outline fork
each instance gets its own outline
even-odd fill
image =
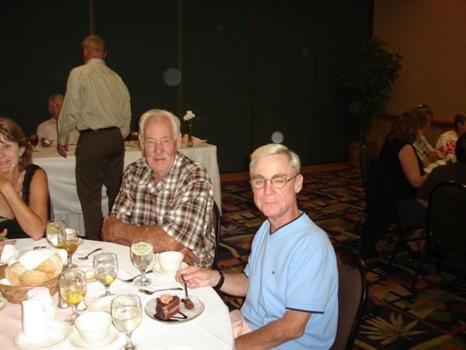
[[[130,278],[127,279],[117,278],[123,282],[131,283],[132,282],[137,278],[141,276],[141,274],[138,274]],[[149,269],[150,270],[148,270],[144,273],[147,274],[153,271]]]
[[[173,288],[168,288],[153,290],[153,291],[145,289],[139,289],[139,292],[146,293],[144,294],[151,295],[157,292],[172,290],[174,291],[177,290],[183,290],[182,288],[178,287],[171,287]]]
[[[84,256],[81,256],[77,258],[81,260],[86,260],[93,254],[98,251],[100,251],[103,249],[101,248],[97,248],[93,250]]]

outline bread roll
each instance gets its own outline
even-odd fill
[[[12,264],[7,267],[5,272],[5,276],[9,282],[11,286],[20,286],[21,284],[21,277],[27,270],[21,263],[17,262]]]
[[[47,274],[48,279],[51,279],[56,277],[61,273],[63,265],[61,257],[57,254],[55,253],[48,258],[35,268],[35,270],[43,272]]]
[[[48,280],[49,279],[47,275],[47,273],[41,271],[35,270],[28,270],[22,274],[21,278],[20,278],[22,287],[23,286],[34,286],[44,282]]]

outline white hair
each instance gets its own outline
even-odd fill
[[[166,110],[158,109],[152,109],[142,114],[139,121],[139,136],[141,140],[144,136],[144,130],[145,126],[149,120],[153,118],[168,119],[170,123],[172,132],[174,139],[176,139],[181,136],[180,127],[180,122],[179,118],[172,113]]]
[[[249,167],[251,171],[255,164],[257,160],[263,157],[267,156],[283,154],[288,157],[289,161],[289,165],[294,172],[294,176],[300,173],[301,162],[299,156],[294,152],[289,149],[284,145],[280,144],[271,143],[271,144],[264,145],[258,148],[251,154],[250,159],[250,163]]]

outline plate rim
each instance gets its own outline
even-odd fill
[[[41,341],[36,341],[36,345],[33,345],[34,341],[30,341],[29,343],[23,345],[19,344],[20,338],[23,338],[29,340],[31,338],[27,338],[22,329],[17,332],[14,338],[14,342],[17,347],[23,350],[42,349],[51,347],[56,345],[62,342],[68,338],[73,331],[73,327],[68,323],[64,321],[60,320],[52,320],[49,327],[52,327],[52,325],[60,325],[60,327],[63,331],[63,337],[58,341],[45,345],[38,345],[45,341],[45,339],[39,340]],[[49,329],[47,333],[51,330]]]
[[[111,323],[109,331],[109,335],[106,337],[111,339],[108,342],[104,343],[97,343],[94,345],[88,343],[82,338],[77,329],[73,329],[73,331],[69,336],[69,340],[71,344],[78,347],[79,348],[92,349],[109,346],[110,345],[116,342],[120,336],[120,333]],[[112,340],[112,335],[110,335],[111,332],[115,333],[114,334]],[[76,338],[80,340],[80,342],[76,342]]]

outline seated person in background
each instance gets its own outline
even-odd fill
[[[139,122],[139,140],[145,156],[126,167],[120,191],[113,206],[111,214],[104,222],[102,230],[102,239],[128,245],[135,239],[147,239],[153,243],[154,251],[179,250],[185,255],[185,262],[202,266],[210,266],[213,262],[215,247],[215,234],[212,220],[214,200],[210,177],[204,167],[178,151],[181,142],[180,121],[174,114],[164,110],[153,109],[143,114]]]
[[[428,141],[425,136],[430,127],[431,123],[433,119],[433,114],[429,106],[425,105],[420,105],[414,109],[421,115],[421,125],[420,132],[413,144],[417,154],[422,161],[424,167],[427,167],[430,163],[435,162],[438,158],[437,154],[432,146]]]
[[[416,199],[416,190],[421,187],[426,177],[424,173],[423,165],[414,148],[413,143],[419,135],[422,125],[422,115],[417,109],[413,109],[401,114],[394,122],[391,130],[387,136],[380,152],[380,160],[387,170],[389,176],[393,186],[395,196],[397,200],[397,205],[401,221],[406,228],[425,224],[426,210]]]
[[[326,233],[320,228],[304,213],[297,208],[297,194],[302,188],[303,178],[300,172],[300,161],[298,156],[281,144],[270,144],[258,148],[251,154],[250,169],[251,185],[256,206],[267,218],[255,235],[249,259],[244,272],[224,274],[220,271],[196,267],[191,267],[178,271],[176,277],[179,282],[185,281],[189,288],[212,286],[216,289],[228,294],[247,297],[240,311],[236,310],[230,314],[234,331],[236,349],[263,349],[275,347],[283,349],[329,349],[332,345],[336,334],[338,313],[338,273],[335,253]]]
[[[436,186],[438,184],[442,182],[454,181],[461,184],[466,185],[466,133],[464,133],[457,139],[455,152],[457,160],[457,163],[450,163],[444,166],[440,166],[432,170],[432,172],[428,175],[426,180],[418,191],[418,198],[421,203],[422,204],[427,207],[430,195],[432,191]]]
[[[56,146],[57,140],[57,122],[63,101],[64,97],[60,94],[54,94],[49,97],[48,102],[48,109],[51,115],[49,119],[39,124],[36,132],[40,143],[42,147]],[[79,133],[78,130],[74,130],[70,133],[69,140],[68,144],[76,144],[79,137]]]
[[[48,181],[45,171],[31,162],[32,149],[19,125],[8,118],[0,117],[0,232],[6,233],[8,238],[32,238],[36,240],[40,239],[44,234],[49,212]]]
[[[453,123],[454,128],[440,135],[436,145],[436,149],[439,159],[445,159],[450,158],[455,155],[455,147],[458,137],[466,132],[466,115],[459,114],[455,116]]]

